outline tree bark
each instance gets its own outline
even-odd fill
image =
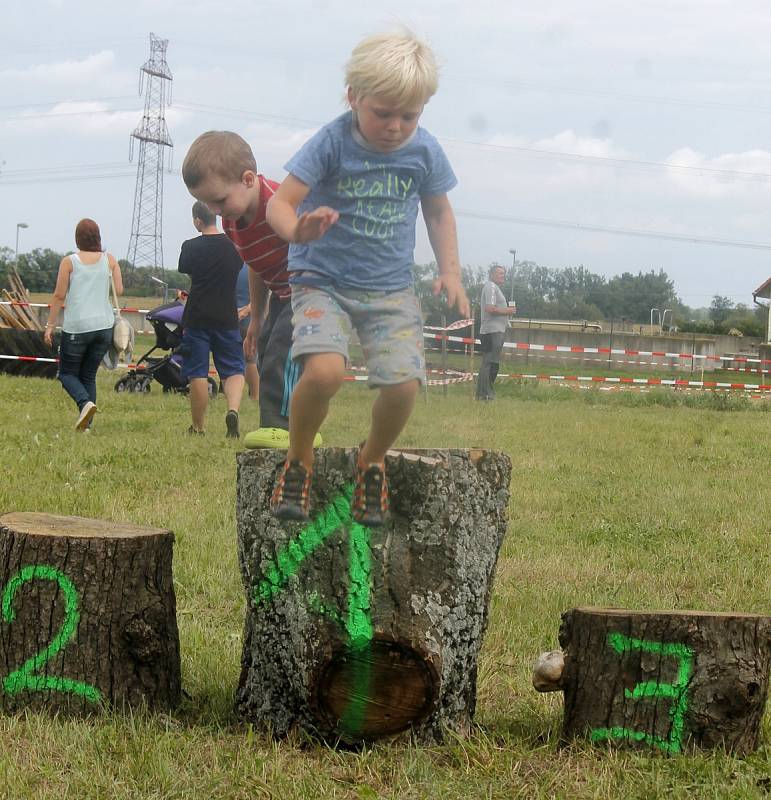
[[[592,741],[651,749],[674,754],[690,749],[723,747],[737,754],[751,753],[758,745],[760,727],[768,691],[771,656],[771,617],[759,615],[686,611],[643,612],[611,609],[580,608],[564,612],[559,637],[566,661],[561,683],[564,693],[564,739],[587,735]]]
[[[283,523],[269,515],[269,497],[286,453],[260,449],[239,454],[237,508],[239,556],[247,601],[241,676],[236,701],[237,711],[247,720],[282,736],[297,726],[329,741],[372,741],[410,729],[422,741],[440,740],[445,727],[463,734],[470,727],[475,707],[477,658],[486,624],[493,572],[506,524],[511,463],[506,455],[484,451],[452,450],[393,451],[385,459],[391,499],[391,520],[381,529],[368,529],[351,522],[350,505],[355,450],[327,447],[316,452],[311,499],[311,524]]]
[[[130,524],[39,513],[11,513],[0,517],[0,586],[2,590],[2,618],[0,622],[0,709],[8,713],[27,708],[77,714],[95,712],[106,706],[142,706],[167,709],[179,703],[181,687],[179,645],[172,572],[173,532]]]

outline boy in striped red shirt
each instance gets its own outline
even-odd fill
[[[249,285],[251,317],[244,343],[246,358],[253,358],[256,350],[260,382],[259,389],[260,429],[246,435],[246,447],[288,447],[288,414],[292,391],[300,376],[300,364],[291,359],[292,325],[291,292],[288,281],[287,262],[288,244],[276,235],[265,220],[265,208],[279,184],[258,173],[254,156],[248,143],[236,133],[225,131],[209,131],[199,136],[191,145],[182,166],[183,179],[191,195],[206,204],[213,213],[222,217],[223,229],[249,267]],[[321,439],[318,435],[313,445],[319,446]]]

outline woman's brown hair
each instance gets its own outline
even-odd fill
[[[82,251],[91,252],[102,252],[101,236],[99,227],[96,222],[91,219],[86,218],[77,223],[75,234],[75,239],[77,247]]]

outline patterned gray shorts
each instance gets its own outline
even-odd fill
[[[349,357],[348,345],[352,327],[356,330],[368,369],[370,387],[399,384],[415,379],[425,382],[425,363],[423,345],[422,317],[418,301],[411,288],[392,292],[340,289],[329,286],[322,288],[294,285],[292,289],[293,358],[316,353],[340,353],[348,363]]]

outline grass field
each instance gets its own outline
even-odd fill
[[[98,517],[168,527],[176,533],[175,578],[186,698],[173,715],[116,714],[81,722],[33,715],[0,719],[0,798],[444,798],[765,798],[771,794],[771,714],[766,713],[763,747],[744,761],[720,753],[670,758],[594,750],[581,744],[559,749],[560,696],[536,694],[530,686],[531,662],[540,651],[555,648],[561,611],[577,605],[611,605],[642,609],[699,609],[769,613],[771,606],[771,496],[768,479],[771,456],[771,404],[713,395],[686,396],[659,390],[646,394],[611,394],[502,383],[495,404],[475,405],[468,385],[454,386],[446,399],[436,389],[420,401],[400,444],[417,447],[488,447],[508,452],[514,462],[509,529],[498,565],[489,626],[480,662],[477,728],[470,738],[428,748],[387,743],[358,752],[337,752],[300,738],[275,743],[242,725],[231,710],[238,675],[244,602],[235,548],[235,456],[239,443],[224,438],[224,400],[212,402],[206,439],[184,437],[190,416],[185,398],[161,394],[157,385],[147,397],[112,393],[115,375],[101,374],[99,412],[92,435],[74,433],[75,409],[57,382],[0,376],[0,416],[5,466],[0,488],[0,513],[28,510]],[[372,395],[361,384],[345,385],[322,432],[328,445],[353,445],[366,430]],[[257,426],[257,409],[245,399],[241,417],[245,430]]]

